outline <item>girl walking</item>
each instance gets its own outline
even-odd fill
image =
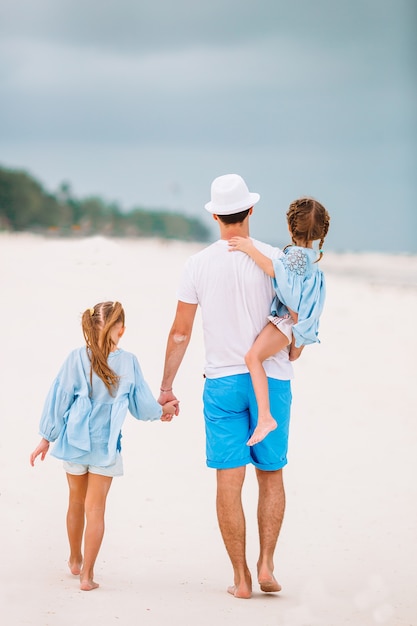
[[[328,231],[330,218],[326,209],[315,199],[303,197],[292,202],[287,212],[287,222],[293,245],[287,246],[282,257],[272,260],[261,253],[253,244],[250,238],[234,237],[229,240],[230,251],[241,251],[249,255],[258,266],[272,278],[276,296],[272,304],[268,323],[258,336],[245,358],[251,377],[258,406],[258,423],[248,442],[250,446],[259,443],[266,435],[277,427],[277,423],[271,414],[270,409],[267,377],[262,364],[265,360],[291,344],[289,355],[290,360],[295,360],[305,345],[318,342],[319,319],[322,312],[325,298],[325,278],[317,263],[322,258],[324,241]],[[314,241],[319,241],[318,254],[313,248]]]
[[[68,564],[72,574],[80,576],[80,589],[87,592],[100,586],[94,580],[94,566],[103,538],[106,501],[113,477],[123,475],[123,465],[121,453],[121,429],[128,411],[137,419],[170,421],[177,411],[178,401],[167,402],[162,408],[153,396],[144,378],[137,359],[134,355],[119,348],[118,344],[125,330],[125,313],[120,302],[102,302],[83,312],[82,327],[86,346],[73,350],[66,359],[48,393],[40,422],[41,441],[30,456],[31,466],[39,455],[43,461],[51,442],[55,442],[51,455],[63,460],[69,488],[69,502],[66,521],[70,552]]]

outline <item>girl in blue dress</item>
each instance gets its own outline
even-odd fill
[[[137,419],[170,421],[177,412],[177,401],[167,402],[162,408],[152,394],[143,376],[137,359],[134,355],[119,348],[118,343],[125,330],[125,313],[120,302],[102,302],[86,310],[82,316],[82,328],[86,345],[71,352],[61,368],[47,396],[40,422],[41,441],[29,458],[32,466],[39,455],[44,460],[51,442],[55,442],[51,455],[63,460],[69,487],[69,502],[67,516],[67,530],[70,548],[69,567],[72,574],[80,576],[80,589],[87,592],[100,586],[94,580],[94,567],[104,534],[104,517],[106,501],[113,477],[123,475],[123,466],[121,454],[121,428],[128,411]]]
[[[248,445],[258,444],[266,435],[278,426],[270,411],[267,377],[262,362],[289,345],[289,360],[297,359],[304,346],[319,341],[318,336],[319,319],[323,309],[325,294],[325,278],[317,263],[323,256],[322,248],[328,231],[330,219],[328,212],[319,202],[311,198],[301,198],[291,203],[287,213],[287,222],[293,245],[285,247],[281,258],[272,260],[261,253],[253,244],[250,238],[234,237],[229,240],[230,250],[246,252],[260,268],[272,278],[276,296],[271,307],[271,314],[268,318],[269,322],[259,335],[245,358],[251,377],[258,405],[258,423],[252,435],[248,441]],[[313,248],[314,241],[319,241],[318,254]]]

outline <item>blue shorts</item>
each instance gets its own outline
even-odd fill
[[[247,442],[257,425],[257,404],[249,374],[240,374],[216,379],[206,379],[203,393],[204,413],[206,433],[206,461],[208,467],[219,469],[228,469],[242,466],[251,463],[263,471],[275,471],[285,466],[287,462],[287,454],[291,403],[292,397],[290,380],[268,379],[271,413],[278,423],[278,427],[267,435],[264,440],[253,446],[248,446]]]
[[[80,464],[64,461],[63,465],[64,469],[68,474],[75,475],[83,475],[89,473],[110,477],[123,476],[123,462],[121,454],[117,452],[115,463],[111,465],[102,467],[85,464]]]

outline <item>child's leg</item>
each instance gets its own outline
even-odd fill
[[[104,518],[107,495],[112,482],[112,477],[104,476],[98,474],[88,473],[88,487],[85,502],[86,526],[84,540],[84,560],[80,578],[81,583],[80,588],[87,591],[97,588],[99,585],[94,580],[94,566],[102,541],[104,534]]]
[[[74,475],[67,473],[67,479],[69,487],[69,502],[66,520],[68,537],[70,548],[70,554],[68,564],[72,574],[76,575],[80,574],[83,559],[82,556],[82,541],[84,529],[85,509],[85,500],[88,482],[88,474],[78,475]]]
[[[251,377],[258,406],[258,423],[254,432],[248,442],[248,445],[253,445],[261,441],[269,432],[277,427],[276,421],[270,413],[269,394],[267,377],[263,365],[263,361],[275,354],[287,346],[289,342],[287,337],[277,328],[272,323],[268,323],[258,336],[255,341],[252,347],[245,357],[245,361],[248,367]]]

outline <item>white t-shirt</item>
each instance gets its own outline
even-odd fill
[[[178,291],[178,300],[191,304],[199,304],[201,308],[206,356],[204,372],[208,378],[216,378],[249,372],[243,359],[259,333],[266,324],[274,294],[271,280],[245,253],[237,251],[230,252],[227,240],[219,240],[188,259],[185,266]],[[263,362],[265,370],[269,377],[285,380],[291,379],[293,375],[292,365],[288,358],[288,348]],[[271,258],[282,256],[282,251],[269,245],[252,239],[254,244],[262,253]]]

